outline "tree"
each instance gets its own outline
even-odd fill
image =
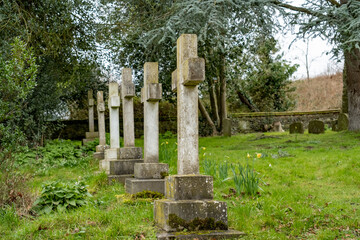
[[[81,102],[82,97],[86,95],[87,89],[102,86],[99,77],[99,65],[96,61],[96,47],[95,43],[96,31],[95,19],[92,0],[68,0],[64,1],[50,0],[33,1],[18,0],[14,1],[0,1],[0,54],[4,60],[10,58],[9,44],[17,37],[24,41],[27,46],[32,48],[37,60],[38,69],[35,90],[27,96],[26,103],[22,108],[23,130],[29,139],[33,139],[35,143],[40,142],[47,128],[46,121],[58,118],[64,114],[69,103],[74,101]]]
[[[198,35],[198,42],[199,56],[205,58],[206,64],[206,82],[200,86],[204,96],[209,96],[211,112],[204,115],[211,126],[216,125],[218,130],[222,130],[222,121],[227,117],[226,100],[227,81],[229,83],[227,65],[229,49],[242,44],[245,38],[251,38],[255,29],[261,29],[262,32],[271,34],[272,28],[271,10],[265,6],[242,0],[180,0],[171,1],[121,0],[102,0],[109,5],[113,11],[108,14],[107,23],[112,31],[112,39],[117,38],[121,40],[115,44],[109,44],[119,49],[120,54],[118,55],[124,66],[129,65],[140,72],[145,61],[159,61],[161,75],[165,76],[160,79],[164,86],[170,86],[171,71],[175,70],[176,62],[175,48],[176,40],[182,33],[194,33]],[[206,108],[200,108],[201,112],[205,114]],[[165,89],[165,94],[171,91]]]
[[[278,9],[289,19],[291,24],[299,24],[300,28],[299,35],[307,34],[313,36],[320,36],[327,39],[331,43],[335,44],[333,51],[334,57],[341,57],[343,55],[345,62],[344,84],[347,88],[349,123],[349,130],[354,131],[360,130],[360,41],[360,0],[337,0],[315,1],[306,0],[306,3],[301,6],[297,6],[285,3],[285,1],[275,0],[258,0],[258,4],[266,4]],[[285,11],[284,9],[291,11]]]
[[[26,105],[26,100],[35,87],[36,83],[35,79],[37,71],[36,59],[31,49],[23,42],[17,38],[15,38],[14,43],[11,44],[11,53],[10,58],[6,61],[0,57],[0,161],[0,166],[4,159],[8,158],[12,151],[14,151],[24,139],[24,136],[19,125],[22,113],[21,112],[24,105]]]
[[[277,42],[273,37],[265,36],[260,36],[247,45],[247,52],[244,53],[233,58],[231,62],[231,67],[233,70],[233,74],[232,78],[239,79],[238,81],[232,81],[230,88],[234,95],[236,95],[240,98],[246,98],[240,100],[244,103],[253,111],[265,111],[269,112],[274,111],[285,111],[290,109],[295,105],[289,94],[296,89],[291,87],[291,82],[290,77],[296,70],[299,65],[291,65],[286,61],[282,59],[283,55],[279,54],[279,50],[276,46]],[[246,100],[251,101],[251,103],[246,103]],[[243,96],[245,92],[248,97]]]

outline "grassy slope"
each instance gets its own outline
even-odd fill
[[[293,82],[292,86],[297,87],[293,94],[296,101],[296,106],[294,111],[305,111],[318,110],[337,109],[341,109],[343,84],[342,79],[342,73],[338,73],[333,75],[327,75],[319,76],[314,78],[298,80]]]
[[[295,135],[268,133],[264,137],[272,136],[276,138],[259,138],[259,134],[236,135],[231,138],[216,137],[200,139],[200,160],[202,165],[205,158],[214,160],[218,162],[247,163],[246,154],[262,153],[265,157],[255,159],[254,167],[263,181],[261,196],[255,198],[244,196],[227,198],[229,191],[234,185],[232,179],[222,182],[216,178],[214,183],[215,199],[227,201],[230,227],[246,232],[246,239],[333,239],[338,238],[351,239],[360,238],[360,172],[360,144],[359,146],[360,134],[342,132],[338,133],[329,132],[321,135]],[[43,176],[35,176],[29,184],[38,193],[41,183],[49,179],[76,179],[81,178],[86,181],[95,200],[93,204],[71,212],[38,217],[32,220],[28,218],[18,218],[8,211],[0,219],[0,235],[4,239],[138,239],[143,235],[148,239],[155,239],[155,232],[152,209],[153,204],[139,201],[123,203],[116,197],[124,192],[123,186],[116,184],[108,187],[105,174],[94,174],[98,169],[96,160],[87,167],[63,168],[53,169]],[[176,160],[175,139],[161,140],[161,157],[169,163],[172,175],[176,172]],[[137,140],[137,146],[141,146],[143,141]],[[276,155],[291,156],[273,158]]]

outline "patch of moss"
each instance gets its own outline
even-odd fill
[[[215,222],[214,218],[206,218],[202,219],[200,218],[196,218],[190,221],[187,221],[181,218],[175,214],[169,214],[169,218],[168,222],[170,227],[174,228],[178,231],[188,230],[189,231],[213,230],[227,230],[228,226],[224,223],[220,221]]]
[[[169,173],[167,172],[161,172],[160,175],[163,180],[166,176],[169,176]]]
[[[144,190],[146,191],[139,192],[135,194],[132,195],[132,198],[136,199],[141,198],[159,199],[165,198],[164,197],[164,195],[158,192],[150,191]]]

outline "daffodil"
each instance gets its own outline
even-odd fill
[[[257,153],[257,158],[261,158],[262,154],[261,153]]]
[[[167,144],[168,144],[167,140],[166,143]]]
[[[248,152],[247,154],[247,158],[250,158],[250,154]]]
[[[202,150],[206,150],[206,147],[202,147]]]

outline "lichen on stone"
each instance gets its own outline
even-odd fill
[[[182,231],[186,230],[191,231],[212,230],[227,230],[228,226],[224,223],[220,221],[215,222],[215,218],[205,218],[203,219],[199,218],[195,218],[191,221],[187,221],[181,218],[175,214],[169,214],[169,221],[168,219],[169,226],[177,230],[178,231]]]

